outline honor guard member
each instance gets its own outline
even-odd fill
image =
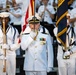
[[[58,51],[57,55],[58,65],[59,75],[76,75],[76,45],[75,40],[76,36],[75,38],[76,33],[75,35],[73,27],[70,23],[69,22],[68,20],[68,24],[69,24],[71,25],[68,25],[67,29],[68,27],[66,34],[67,32],[66,37],[66,41],[67,39],[66,45],[67,43],[66,51],[65,49],[62,45],[60,41],[57,39],[58,43]],[[54,32],[56,37],[57,37],[57,33],[58,29],[56,28],[55,27]],[[67,15],[70,16],[70,15],[71,14]],[[71,19],[70,18],[70,20],[71,20]]]
[[[28,29],[30,28],[29,32],[27,31],[28,32],[23,33],[21,40],[21,47],[24,51],[25,49],[25,55],[24,66],[25,74],[28,75],[47,75],[47,72],[50,72],[52,70],[53,66],[53,49],[51,39],[51,37],[47,29],[40,25],[40,17],[37,15],[33,15],[35,16],[31,16],[28,21],[29,22]],[[24,30],[26,31],[26,29]]]
[[[19,45],[17,41],[18,39],[19,34],[16,28],[14,28],[9,24],[9,21],[10,21],[9,14],[8,12],[2,12],[2,13],[0,13],[0,21],[1,21],[1,25],[0,25],[0,75],[5,75],[3,74],[3,66],[4,66],[4,63],[3,62],[4,62],[4,59],[6,59],[6,74],[8,74],[8,75],[15,75],[16,74],[16,53],[15,53],[15,50],[17,50],[17,48],[19,48]],[[4,50],[6,50],[6,57],[4,56],[4,52],[5,52]],[[5,26],[5,33],[4,33],[3,25]],[[6,43],[4,42],[6,40]],[[4,37],[5,39],[3,39]],[[7,33],[5,34],[5,33]],[[5,35],[5,36],[4,36]],[[6,38],[5,37],[6,37]]]

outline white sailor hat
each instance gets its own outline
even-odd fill
[[[29,17],[28,20],[29,24],[36,24],[40,22],[41,18],[37,13],[34,15]]]
[[[8,12],[1,12],[0,15],[0,17],[9,17],[10,15],[10,13]]]

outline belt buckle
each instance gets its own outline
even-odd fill
[[[66,56],[63,55],[63,59],[70,59],[70,55]]]

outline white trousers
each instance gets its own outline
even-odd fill
[[[76,75],[76,59],[75,58],[73,59],[58,59],[58,65],[59,75]]]
[[[25,74],[28,75],[47,75],[47,72],[43,71],[25,71]]]
[[[10,75],[15,75],[16,73],[16,60],[15,56],[11,55],[7,57],[6,64],[6,73],[3,72],[3,60],[0,60],[0,75],[7,75],[5,74]]]

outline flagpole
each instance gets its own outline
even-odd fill
[[[5,17],[3,17],[3,34],[4,32],[3,37],[3,42],[5,45],[6,41],[6,30],[5,26],[6,28],[5,23]],[[6,49],[4,49],[4,53],[3,66],[3,72],[6,72]]]
[[[34,5],[33,7],[33,11],[34,17],[35,17],[35,0],[33,0],[34,4],[33,2]],[[35,24],[34,25],[34,33],[35,31]],[[36,18],[34,18],[34,23],[35,23],[35,19]]]

